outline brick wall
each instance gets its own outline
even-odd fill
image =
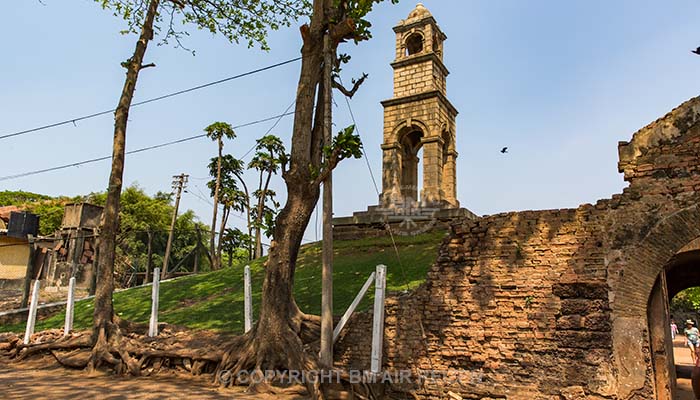
[[[693,99],[635,134],[630,143],[620,143],[620,167],[630,185],[619,195],[574,209],[514,212],[454,223],[423,286],[409,294],[391,296],[387,302],[383,367],[388,370],[438,370],[447,375],[442,379],[410,387],[420,398],[446,398],[448,390],[467,398],[550,399],[644,399],[657,397],[646,310],[656,279],[674,255],[700,236],[700,123],[700,99]],[[369,369],[371,314],[357,315],[337,345],[337,358],[341,365]],[[458,376],[462,384],[453,383]]]

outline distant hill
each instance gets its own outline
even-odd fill
[[[73,197],[63,196],[54,197],[47,195],[23,191],[0,191],[0,207],[7,206],[16,206],[22,210],[30,212],[38,215],[40,224],[39,231],[40,235],[45,236],[53,234],[60,226],[64,212],[64,208],[67,203],[78,202],[84,201],[84,196],[78,196]]]
[[[30,192],[20,191],[0,191],[0,206],[11,206],[13,205],[18,206],[52,199],[51,196],[34,193]]]

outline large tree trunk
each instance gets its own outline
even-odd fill
[[[314,182],[313,167],[321,169],[323,130],[323,107],[314,107],[316,101],[320,103],[324,101],[321,83],[323,60],[323,39],[325,28],[324,0],[315,0],[314,12],[310,25],[302,28],[303,45],[302,50],[302,64],[297,95],[292,144],[290,169],[283,174],[288,194],[286,203],[277,217],[265,271],[259,321],[253,330],[241,341],[234,343],[227,351],[219,367],[219,373],[226,370],[233,378],[241,370],[301,370],[316,369],[318,362],[316,354],[305,352],[303,345],[318,340],[320,321],[319,317],[302,314],[293,297],[294,272],[303,235],[318,201],[320,192],[319,184]],[[233,383],[221,381],[221,376],[216,376],[222,384]]]
[[[95,303],[92,339],[93,349],[89,364],[90,369],[97,368],[105,361],[118,367],[124,362],[132,373],[138,373],[128,355],[119,346],[120,335],[119,329],[114,322],[113,300],[114,282],[113,274],[115,258],[116,238],[119,221],[120,197],[122,186],[128,116],[136,85],[149,41],[153,39],[153,26],[160,0],[150,0],[140,36],[133,55],[128,61],[127,74],[123,89],[115,115],[112,165],[104,213],[104,221],[101,233],[101,244]],[[111,352],[119,352],[122,357],[121,362],[113,356]]]
[[[221,163],[223,148],[223,143],[222,138],[218,138],[218,150],[217,175],[215,185],[214,202],[210,241],[210,253],[212,257],[212,270],[218,270],[220,261],[217,256],[215,244],[217,218],[219,194],[221,178]]]

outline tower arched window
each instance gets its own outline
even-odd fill
[[[412,55],[417,54],[423,51],[424,44],[424,40],[423,36],[419,33],[412,33],[406,40],[406,48],[408,56]]]

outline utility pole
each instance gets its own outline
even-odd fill
[[[176,193],[176,197],[175,206],[172,219],[167,243],[164,257],[163,266],[161,273],[161,279],[165,279],[167,277],[168,265],[171,249],[174,234],[174,230],[178,212],[179,204],[182,192],[186,186],[189,176],[183,173],[182,175],[173,176],[173,180],[172,185],[173,189]]]
[[[333,242],[332,219],[333,212],[332,191],[332,176],[330,172],[323,183],[323,232],[322,255],[322,293],[321,328],[320,361],[322,368],[333,368],[333,307],[332,303],[333,297]],[[333,52],[329,32],[324,36],[324,69],[323,73],[324,103],[324,124],[323,129],[325,146],[330,146],[332,142],[332,87],[331,83],[332,75]],[[325,167],[330,168],[327,162]]]

